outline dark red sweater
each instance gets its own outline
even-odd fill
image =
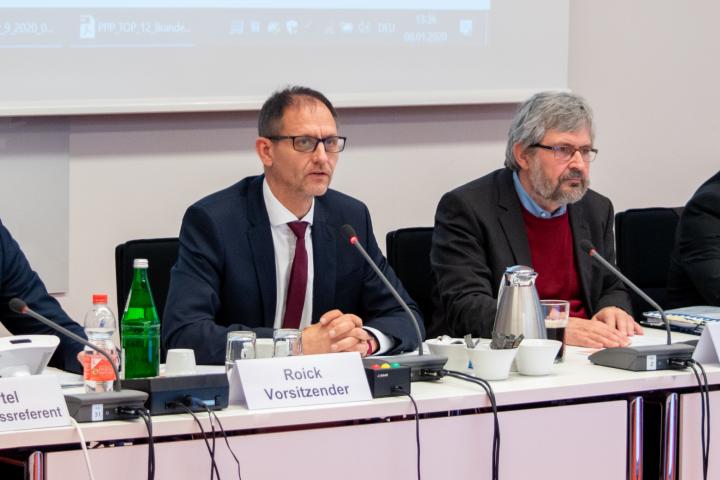
[[[567,211],[561,216],[547,219],[535,217],[522,207],[522,212],[529,243],[533,268],[538,274],[536,286],[540,299],[553,299],[568,300],[570,304],[570,316],[582,318],[589,318],[582,301],[581,289],[575,261],[573,246],[573,238]]]

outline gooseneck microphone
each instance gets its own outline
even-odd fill
[[[638,295],[660,313],[661,318],[666,328],[667,338],[667,345],[671,345],[671,332],[670,325],[667,319],[664,311],[659,305],[608,261],[599,254],[589,240],[585,239],[580,242],[581,248],[599,263],[619,278]]]
[[[346,237],[350,244],[354,246],[377,275],[410,318],[416,333],[418,344],[418,356],[382,356],[383,360],[390,362],[397,362],[402,365],[410,367],[411,371],[411,381],[434,380],[441,378],[439,374],[447,360],[447,357],[431,354],[425,354],[423,348],[423,340],[417,319],[407,304],[369,255],[359,241],[356,233],[354,229],[351,225],[346,224],[341,227],[342,234]]]
[[[589,359],[593,364],[635,371],[643,371],[669,369],[684,369],[686,361],[692,358],[694,347],[683,343],[672,344],[670,325],[664,312],[657,303],[653,300],[609,262],[598,253],[589,240],[585,239],[580,242],[581,248],[596,261],[620,279],[636,293],[654,308],[659,311],[667,332],[667,345],[606,348],[591,355]]]
[[[8,304],[10,309],[16,313],[29,316],[39,321],[47,326],[80,343],[96,351],[105,357],[109,362],[113,369],[115,375],[114,388],[117,391],[121,391],[121,383],[117,368],[109,354],[102,349],[97,347],[88,341],[69,330],[59,325],[29,308],[25,302],[21,299],[16,297],[11,299]]]
[[[412,311],[404,300],[371,258],[358,240],[356,232],[352,226],[346,224],[341,227],[342,231],[352,245],[357,249],[394,297],[411,319],[418,339],[418,355],[424,355],[422,337],[417,319]]]

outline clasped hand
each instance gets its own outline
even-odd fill
[[[377,348],[371,335],[363,329],[363,322],[359,317],[353,314],[347,314],[336,309],[323,314],[318,323],[309,326],[303,330],[302,338],[303,346],[303,353],[308,354],[339,352],[359,352],[363,357],[367,354],[369,341],[373,347],[373,352]]]

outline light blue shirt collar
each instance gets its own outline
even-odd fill
[[[545,210],[534,201],[526,191],[522,185],[516,171],[513,171],[513,182],[520,201],[523,207],[532,215],[539,218],[552,218],[564,215],[567,209],[565,204],[552,213]]]

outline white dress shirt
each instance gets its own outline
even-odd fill
[[[275,329],[282,328],[285,311],[287,293],[292,263],[294,257],[297,238],[288,225],[289,222],[298,221],[295,215],[291,212],[273,195],[266,180],[263,180],[263,195],[271,227],[275,257],[276,287],[276,304],[274,324]],[[310,325],[312,320],[312,307],[314,270],[313,249],[311,232],[314,215],[314,198],[309,212],[299,220],[308,223],[305,233],[305,243],[308,263],[307,282],[304,304],[299,328],[302,329]]]
[[[287,224],[298,220],[272,193],[266,179],[263,179],[263,196],[270,223],[275,256],[276,288],[276,304],[274,324],[275,329],[282,328],[285,311],[287,293],[292,263],[295,254],[296,236]],[[308,260],[308,267],[307,284],[303,309],[299,328],[303,329],[312,323],[312,310],[314,267],[312,237],[311,233],[314,216],[314,198],[311,207],[307,214],[298,221],[303,221],[308,223],[305,234],[305,243]],[[381,354],[390,350],[394,343],[392,339],[376,329],[365,326],[363,328],[373,334],[378,342],[379,348],[374,354]]]

